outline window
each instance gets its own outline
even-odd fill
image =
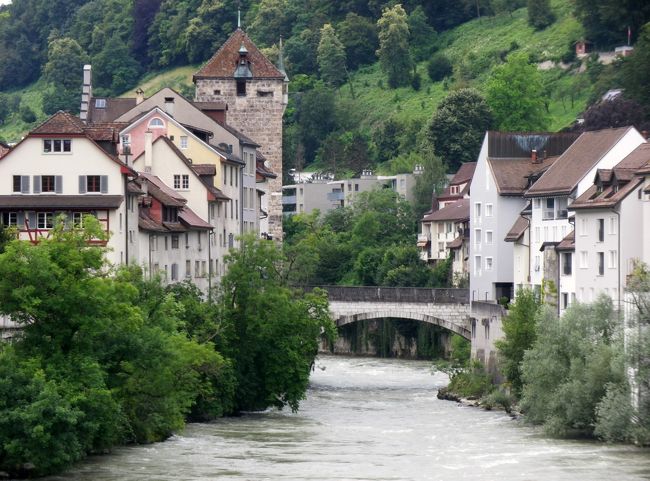
[[[604,240],[604,219],[597,219],[598,231],[598,240],[599,242],[603,242]]]
[[[598,266],[598,275],[603,277],[604,273],[604,252],[597,252]]]
[[[541,199],[539,198],[535,198],[533,203],[533,207],[536,209],[542,208],[541,207]]]
[[[168,237],[166,236],[164,236],[164,248],[166,252],[168,249]]]
[[[185,234],[185,245],[186,249],[189,248],[189,234],[187,231]]]
[[[475,256],[474,269],[474,273],[476,276],[480,276],[481,274],[481,263],[482,261],[481,256]]]
[[[43,153],[67,153],[71,152],[71,139],[43,139]]]
[[[485,262],[485,267],[486,271],[491,271],[492,269],[493,262],[493,258],[491,257],[486,257]]]
[[[178,222],[178,209],[175,207],[169,207],[165,206],[164,208],[163,206],[163,222]]]
[[[180,148],[183,149],[187,149],[188,147],[188,137],[186,136],[180,136]]]
[[[181,176],[181,188],[184,190],[188,190],[189,188],[189,175],[185,174]]]
[[[355,183],[354,186],[355,193],[356,192],[360,191],[359,190],[359,184]]]
[[[447,234],[452,233],[453,227],[453,223],[449,222],[447,222],[446,225],[446,232]]]
[[[47,212],[38,212],[37,215],[37,229],[53,229],[53,220],[54,216],[53,213]]]
[[[536,255],[534,259],[534,270],[535,272],[539,272],[541,268],[541,259],[539,255]]]
[[[195,261],[195,271],[194,276],[196,277],[200,277],[200,261]]]
[[[106,99],[102,98],[96,98],[95,101],[95,107],[101,109],[107,108],[106,107]]]
[[[246,96],[246,81],[244,80],[237,80],[236,85],[236,90],[237,96]]]
[[[486,244],[492,244],[493,242],[493,231],[486,231]]]
[[[191,260],[186,260],[185,277],[189,278],[190,276],[191,278]]]
[[[2,215],[2,224],[5,226],[17,226],[18,224],[18,217],[16,212],[3,212]]]
[[[535,227],[535,241],[537,242],[541,242],[541,228],[539,227]]]
[[[588,233],[588,219],[586,218],[581,218],[580,221],[580,235],[582,236],[586,236]]]
[[[475,245],[479,246],[481,243],[481,229],[475,229]]]
[[[178,265],[177,263],[173,263],[171,266],[171,281],[175,281],[178,280]]]
[[[160,118],[156,117],[155,117],[151,119],[148,125],[149,128],[164,128],[164,123]]]
[[[556,214],[555,218],[558,219],[564,219],[568,218],[568,208],[567,210],[568,199],[564,197],[560,198],[556,198]]]
[[[55,176],[48,175],[46,176],[41,176],[41,192],[45,193],[48,192],[55,192]]]
[[[178,249],[179,247],[179,236],[177,235],[172,235],[171,238],[171,248],[174,249]]]
[[[569,298],[568,293],[564,292],[562,294],[562,309],[567,309],[569,304]]]
[[[450,193],[453,194],[458,194],[459,192],[459,186],[453,185],[454,186],[450,186]]]
[[[155,251],[157,250],[158,242],[157,236],[153,235],[150,238],[150,249],[151,251]]]
[[[207,263],[206,261],[202,261],[201,264],[201,277],[206,277],[207,275]]]
[[[581,251],[580,254],[580,268],[584,269],[588,268],[588,252],[586,251]]]
[[[20,176],[15,175],[14,174],[12,183],[13,185],[13,192],[21,192],[22,190],[22,177]]]
[[[570,253],[563,253],[562,256],[562,271],[563,275],[567,275],[568,276],[572,274],[572,254]]]
[[[608,268],[615,268],[617,263],[617,251],[615,250],[611,250],[609,251],[608,262]]]
[[[492,217],[493,213],[493,204],[486,204],[486,206],[485,213],[486,217]]]
[[[543,220],[545,220],[554,219],[555,203],[555,199],[553,198],[546,198],[545,201],[545,207],[543,213]]]
[[[73,212],[72,216],[73,222],[73,227],[78,228],[83,228],[83,219],[84,213],[82,212]]]
[[[549,237],[549,230],[548,226],[545,226],[543,231],[544,233],[543,241],[546,242],[550,240]]]
[[[101,188],[100,187],[100,176],[98,175],[88,175],[90,176],[86,176],[87,192],[100,192]]]
[[[616,218],[612,216],[612,217],[609,218],[609,234],[615,234],[616,232]]]
[[[480,219],[481,215],[481,203],[475,203],[475,215],[477,219]]]

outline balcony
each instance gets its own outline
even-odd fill
[[[293,196],[283,196],[282,199],[282,203],[283,205],[290,204],[296,204],[297,202],[297,198],[294,194]]]
[[[338,202],[339,201],[343,201],[344,199],[344,193],[341,191],[334,191],[332,192],[327,194],[327,197],[328,201]]]

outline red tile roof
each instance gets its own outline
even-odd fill
[[[137,98],[101,98],[92,97],[90,103],[88,113],[88,123],[102,123],[111,122],[130,110],[137,105]],[[96,108],[96,99],[104,100],[106,106],[102,108]]]
[[[530,158],[488,158],[488,162],[494,175],[495,182],[500,195],[520,195],[524,193],[529,183],[528,177],[542,169],[548,168],[556,161],[557,157],[548,157],[539,163],[533,163]]]
[[[59,111],[53,115],[30,132],[29,135],[83,135],[84,133],[85,124],[77,117],[67,112]]]
[[[515,222],[507,234],[504,240],[507,242],[515,242],[519,240],[523,235],[528,228],[530,223],[528,219],[522,216],[518,216],[517,220]]]
[[[569,234],[556,245],[555,248],[558,251],[571,251],[575,250],[575,230],[572,230]]]
[[[266,58],[243,30],[237,29],[230,37],[197,73],[193,77],[194,79],[205,78],[233,78],[234,73],[239,61],[239,51],[242,43],[248,51],[247,57],[250,63],[249,66],[254,78],[263,78],[284,79],[285,75]]]

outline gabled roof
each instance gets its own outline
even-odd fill
[[[548,157],[537,163],[533,163],[530,158],[488,158],[488,162],[491,168],[498,191],[500,195],[522,195],[526,190],[529,183],[528,178],[540,170],[549,168],[557,159],[557,157]]]
[[[517,219],[507,234],[504,240],[507,242],[515,242],[519,240],[523,236],[525,232],[528,228],[530,223],[529,219],[519,215]]]
[[[201,176],[205,175],[208,176],[212,176],[216,175],[216,166],[213,164],[192,164],[193,169],[197,174]]]
[[[597,131],[584,132],[532,186],[525,194],[528,197],[542,196],[551,194],[558,195],[567,195],[571,193],[586,174],[591,169],[612,149],[632,127],[624,127],[615,129],[608,129]]]
[[[277,174],[272,171],[266,167],[265,162],[265,157],[260,153],[256,151],[256,174],[261,177],[260,182],[264,178],[270,178],[274,179],[277,178]]]
[[[256,147],[261,146],[244,134],[240,132],[231,126],[225,123],[216,122],[221,126],[227,131],[236,137],[241,143]]]
[[[643,180],[639,177],[635,177],[636,173],[647,166],[650,161],[650,144],[645,143],[640,145],[612,169],[598,169],[595,180],[595,184],[588,189],[571,204],[570,208],[574,210],[594,208],[610,208],[616,205],[639,186]]]
[[[239,62],[240,54],[239,55],[240,47],[243,45],[247,51],[246,59],[249,61],[248,66],[252,74],[253,78],[265,78],[280,79],[284,80],[285,75],[263,55],[257,47],[242,29],[238,28],[197,73],[193,77],[194,80],[202,78],[234,78],[234,74]]]
[[[148,185],[147,188],[148,193],[161,202],[164,206],[173,207],[183,207],[186,203],[186,199],[175,191],[167,186],[163,181],[156,176],[148,173],[140,173],[140,177],[146,181]]]
[[[34,129],[27,135],[84,135],[84,131],[85,125],[79,118],[67,112],[59,111],[57,112]]]
[[[471,181],[475,171],[478,162],[466,162],[462,163],[460,167],[450,182],[450,185],[459,185]]]
[[[88,123],[100,123],[111,122],[119,117],[137,105],[137,98],[118,98],[92,97],[89,105],[88,114]],[[101,108],[97,107],[97,100],[103,101],[105,106]]]
[[[452,241],[446,244],[447,249],[457,249],[461,247],[462,247],[463,241],[463,236],[459,235]]]
[[[469,199],[460,199],[430,214],[426,215],[422,218],[422,222],[447,221],[457,221],[469,219],[470,207],[470,203]]]

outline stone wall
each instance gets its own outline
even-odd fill
[[[268,203],[269,207],[269,230],[274,239],[282,240],[282,138],[283,118],[285,107],[283,96],[284,81],[280,79],[254,79],[247,82],[246,96],[238,96],[236,90],[236,80],[232,79],[197,79],[195,100],[203,102],[224,101],[228,104],[227,117],[227,124],[243,133],[260,145],[259,150],[267,160],[272,171],[277,174],[277,179],[269,179]]]
[[[498,375],[497,356],[497,351],[495,345],[495,341],[503,338],[502,319],[506,314],[506,310],[499,304],[489,302],[473,301],[471,307],[471,343],[472,347],[471,354],[472,359],[476,359],[482,363],[491,374]]]

